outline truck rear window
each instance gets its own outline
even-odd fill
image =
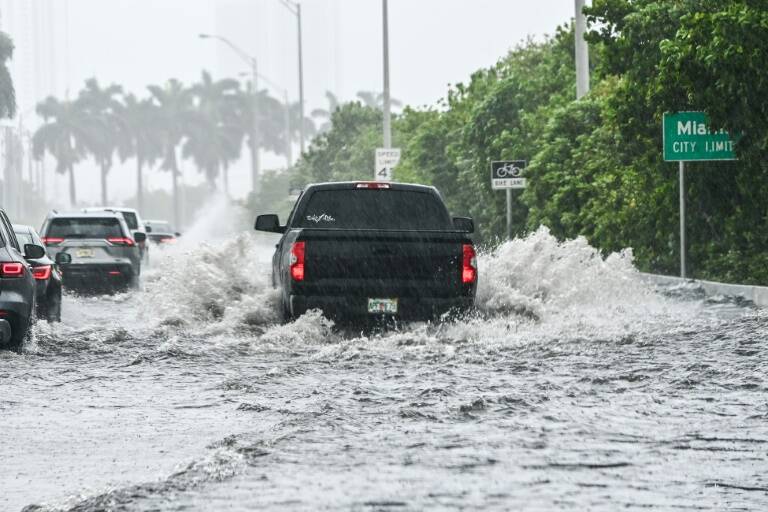
[[[296,223],[299,227],[306,228],[407,230],[442,230],[451,229],[451,223],[446,209],[436,196],[430,193],[404,190],[386,190],[346,189],[344,190],[319,190],[313,193]]]
[[[119,220],[115,218],[58,218],[53,219],[46,235],[48,237],[71,239],[72,238],[104,239],[112,237],[124,237]]]

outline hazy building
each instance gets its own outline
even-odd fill
[[[18,116],[33,121],[35,105],[46,96],[57,93],[59,67],[62,63],[56,58],[65,58],[65,52],[60,50],[64,41],[60,41],[66,30],[66,1],[46,0],[0,0],[0,29],[11,36],[15,46],[14,58],[11,62],[10,67],[16,90],[18,109]]]

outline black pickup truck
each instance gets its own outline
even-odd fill
[[[442,198],[434,187],[383,182],[339,182],[308,185],[298,199],[285,226],[280,225],[277,215],[261,215],[256,218],[255,230],[282,234],[273,258],[272,283],[281,293],[282,314],[288,320],[312,309],[321,309],[327,317],[337,319],[361,320],[391,317],[406,321],[431,319],[450,311],[464,311],[473,307],[478,277],[475,249],[469,236],[474,230],[473,220],[464,217],[451,218]]]

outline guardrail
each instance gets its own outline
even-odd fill
[[[704,290],[707,295],[717,295],[741,297],[748,300],[761,307],[768,307],[768,287],[721,283],[717,282],[651,274],[642,274],[655,284],[667,285],[691,283],[697,284]]]

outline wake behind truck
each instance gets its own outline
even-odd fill
[[[272,285],[280,290],[280,309],[285,319],[295,318],[312,309],[321,309],[326,316],[336,319],[362,320],[389,317],[405,321],[429,320],[451,311],[467,311],[473,307],[478,278],[476,254],[470,235],[474,230],[473,220],[463,217],[451,217],[438,191],[429,186],[381,182],[338,182],[308,185],[296,202],[286,225],[280,225],[277,214],[261,215],[256,218],[255,230],[282,234],[272,260]]]

